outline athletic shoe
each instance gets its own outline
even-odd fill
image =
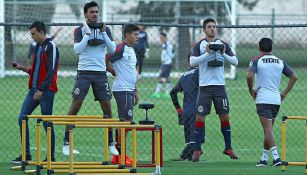
[[[187,152],[186,157],[188,161],[191,161],[192,160],[192,156],[194,152],[194,144],[192,143],[193,144],[189,144],[187,147]]]
[[[112,155],[112,161],[111,159],[112,164],[120,164],[120,155]]]
[[[11,163],[21,163],[22,159],[22,155],[21,155],[17,157],[13,160],[11,160]],[[26,155],[26,161],[31,161],[32,159],[31,155]]]
[[[268,164],[266,160],[261,160],[255,165],[258,167],[264,167],[268,165],[266,164]]]
[[[121,155],[113,155],[112,158],[112,164],[120,164],[121,162]],[[127,155],[125,157],[125,165],[132,165],[133,163],[133,159],[131,158]]]
[[[192,156],[194,152],[194,144],[192,143],[185,146],[185,147],[179,156],[179,157],[171,159],[171,161],[181,161],[190,160],[188,161],[192,160]]]
[[[199,157],[203,154],[203,151],[201,150],[198,150],[194,151],[194,152],[192,156],[192,161],[195,162],[199,161]]]
[[[126,164],[127,165],[132,165],[133,163],[133,159],[131,158],[127,155],[125,156]],[[137,161],[136,160],[136,162],[137,162]]]
[[[62,153],[67,156],[69,156],[69,143],[65,143],[63,146]],[[76,150],[73,150],[73,154],[80,154],[80,152]]]
[[[230,149],[225,149],[223,152],[223,154],[227,155],[232,159],[238,159],[238,156],[233,152],[232,148],[228,148]]]
[[[273,159],[273,164],[271,165],[272,167],[276,166],[280,166],[282,163],[281,159],[279,158],[274,160]]]
[[[162,96],[158,93],[155,93],[151,95],[150,94],[149,98],[153,98],[156,99],[161,97]]]
[[[113,155],[117,155],[115,156],[119,155],[119,153],[117,149],[116,148],[114,143],[111,143],[109,146],[109,152]]]

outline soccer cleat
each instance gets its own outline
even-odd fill
[[[133,163],[133,159],[131,158],[127,155],[125,156],[126,164],[127,165],[132,165]]]
[[[238,159],[238,156],[233,152],[232,148],[228,148],[230,149],[225,149],[223,152],[223,154],[227,155],[232,159]]]
[[[186,157],[188,161],[191,161],[192,160],[192,156],[194,151],[194,144],[189,144],[187,147],[187,152]]]
[[[120,164],[120,156],[118,155],[112,155],[112,161],[111,159],[112,164]]]
[[[121,155],[113,155],[112,158],[112,164],[121,164]],[[125,165],[132,165],[133,163],[133,159],[131,159],[127,154],[125,157]]]
[[[203,151],[201,150],[198,150],[194,151],[194,152],[192,156],[192,161],[195,162],[199,161],[199,157],[203,154]]]
[[[188,152],[188,146],[186,146],[183,150],[179,156],[179,157],[171,159],[171,161],[186,161],[184,160],[188,159],[188,154],[187,156]],[[190,156],[191,157],[194,151],[194,149],[192,153]]]
[[[155,93],[151,95],[150,94],[149,98],[155,98],[156,99],[161,97],[162,96],[158,93]]]
[[[17,157],[13,160],[11,160],[11,163],[21,163],[22,159],[22,155],[21,155]],[[26,161],[31,161],[32,159],[31,155],[26,155]]]
[[[119,155],[119,153],[117,149],[116,148],[114,143],[111,143],[109,146],[109,152],[113,155],[117,155],[115,156]]]
[[[266,160],[261,160],[255,165],[258,167],[264,167],[268,165],[266,164],[268,164]]]
[[[280,166],[282,163],[280,158],[273,160],[273,164],[271,165],[272,167],[276,166]]]
[[[63,146],[62,153],[67,156],[69,156],[69,144],[65,143]],[[73,150],[73,154],[80,154],[80,152],[76,150]]]

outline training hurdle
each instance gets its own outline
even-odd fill
[[[98,121],[96,124],[89,124],[86,122],[77,122],[73,125],[75,126],[69,125],[70,148],[69,169],[56,169],[51,166],[51,128],[52,125],[66,125],[72,122],[48,122],[48,127],[47,131],[48,143],[49,146],[47,147],[49,160],[47,158],[47,175],[50,175],[54,173],[67,173],[71,174],[80,173],[136,173],[136,128],[145,128],[152,127],[156,128],[156,156],[156,169],[155,174],[160,174],[160,150],[159,152],[160,146],[159,140],[160,133],[159,135],[160,130],[158,128],[161,126],[156,125],[109,125],[106,123],[101,123],[100,125]],[[120,169],[80,169],[76,166],[77,167],[73,166],[73,148],[74,144],[73,129],[75,128],[105,128],[107,133],[107,128],[120,128],[121,132],[121,154],[125,156],[125,148],[126,150],[125,142],[126,138],[125,137],[125,129],[127,128],[132,129],[132,145],[133,151],[132,155],[133,161],[131,169],[125,169],[125,161],[124,156],[121,156],[121,160]]]
[[[281,133],[282,139],[282,154],[281,159],[282,157],[282,163],[281,168],[282,172],[285,172],[286,168],[286,166],[305,166],[305,174],[307,174],[307,116],[283,116],[282,119]],[[292,162],[286,161],[286,120],[304,120],[306,121],[305,126],[306,130],[305,133],[306,137],[305,144],[306,148],[305,153],[305,162]]]
[[[157,128],[155,136],[156,142],[158,146],[156,146],[156,173],[154,174],[160,174],[160,143],[158,143],[160,140],[159,128],[162,128],[157,125],[136,125],[132,122],[123,122],[116,119],[106,119],[99,117],[99,121],[95,120],[98,117],[94,116],[89,118],[89,116],[76,118],[80,116],[68,116],[70,118],[65,118],[66,116],[56,116],[56,118],[53,116],[25,116],[22,125],[23,131],[22,133],[25,133],[26,120],[30,118],[37,118],[37,152],[36,161],[25,161],[25,134],[22,135],[22,161],[22,166],[19,168],[25,171],[25,173],[33,173],[40,174],[40,170],[43,168],[47,168],[48,175],[54,173],[68,173],[72,174],[77,173],[121,173],[132,173],[136,172],[136,129],[141,128]],[[73,128],[105,128],[105,162],[74,162],[72,153],[73,147]],[[125,129],[128,128],[132,130],[133,152],[133,160],[135,161],[132,166],[132,169],[125,169],[125,163],[124,156],[122,156],[121,165],[109,165],[108,154],[108,128],[121,128],[121,132],[125,137]],[[71,145],[69,162],[51,162],[51,125],[69,125],[70,141]],[[40,162],[40,130],[42,121],[48,122],[47,135],[47,151],[48,153],[47,158],[47,162]],[[125,142],[126,138],[122,137],[121,141],[122,147],[122,155],[125,155]],[[36,165],[36,170],[25,170],[25,165]],[[16,166],[11,169],[17,169],[20,167]]]
[[[38,170],[40,169],[40,165],[43,165],[47,163],[45,162],[41,162],[41,156],[40,158],[41,152],[41,142],[40,144],[41,139],[40,130],[42,125],[41,123],[42,121],[46,122],[55,120],[56,121],[63,121],[74,122],[79,121],[81,122],[88,121],[91,123],[103,122],[107,122],[110,124],[130,124],[130,122],[123,122],[122,120],[110,118],[104,118],[101,116],[91,116],[93,115],[86,116],[64,115],[31,115],[27,116],[23,116],[22,125],[22,159],[21,166],[14,166],[10,169],[15,170],[17,170],[22,169],[20,170],[25,171],[27,165],[36,165]],[[25,158],[26,153],[25,152],[26,139],[25,132],[26,124],[26,120],[30,120],[28,119],[37,119],[36,129],[37,135],[37,141],[36,148],[37,146],[36,155],[36,161],[26,161]],[[105,158],[105,162],[78,162],[77,164],[83,165],[81,164],[100,165],[104,165],[109,164],[108,162],[108,149],[106,149],[107,152],[104,154]],[[58,165],[67,164],[65,162],[52,162]],[[105,132],[105,137],[108,136]],[[107,148],[107,146],[104,147]]]
[[[150,127],[148,128],[136,128],[136,131],[142,131],[140,132],[146,131],[150,131],[152,136],[151,145],[152,154],[151,163],[138,163],[137,166],[140,167],[155,167],[155,150],[156,152],[155,143],[156,143],[155,138],[155,128]],[[160,142],[159,140],[160,144],[160,164],[162,168],[163,166],[163,149],[162,144],[163,146],[162,131],[162,127],[159,128],[160,132],[160,138],[159,136]],[[116,139],[118,143],[119,141],[118,142],[119,135],[117,129],[116,132]],[[133,130],[129,129],[126,129],[125,132],[128,133],[128,132]]]

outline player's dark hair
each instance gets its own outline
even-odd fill
[[[259,50],[263,52],[270,52],[272,51],[273,41],[269,38],[262,38],[259,42]]]
[[[88,9],[92,7],[98,7],[99,10],[99,7],[97,3],[98,2],[92,1],[90,2],[89,2],[85,4],[83,9],[84,13],[87,13]]]
[[[187,56],[188,63],[190,63],[191,51]]]
[[[43,31],[44,33],[45,34],[46,34],[46,30],[45,25],[42,21],[35,21],[30,25],[29,30],[31,30],[33,28],[37,28],[35,29],[39,32]]]
[[[123,29],[124,35],[125,38],[126,34],[131,34],[132,32],[139,31],[140,30],[138,26],[134,24],[128,24],[124,26],[124,31]]]
[[[164,32],[162,32],[159,34],[165,37],[167,37],[167,34]]]
[[[206,28],[206,25],[210,22],[212,22],[216,24],[216,21],[212,18],[208,18],[204,20],[203,23],[203,28]]]

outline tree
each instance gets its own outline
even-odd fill
[[[217,20],[220,25],[230,24],[227,11],[225,7],[225,2],[221,1],[207,1],[203,2],[195,1],[181,1],[177,2],[171,1],[151,1],[147,2],[143,1],[139,1],[137,6],[127,11],[119,11],[119,13],[125,14],[129,13],[137,15],[141,15],[140,16],[139,22],[153,23],[176,24],[200,24],[203,19],[207,17],[213,17]],[[191,41],[190,32],[189,28],[179,28],[178,31],[178,47],[177,45],[178,52],[177,56],[179,60],[180,66],[187,66],[187,62],[186,59],[187,55],[191,50]],[[238,2],[249,9],[252,9],[260,0],[238,0]],[[121,3],[126,3],[129,1],[124,1]]]

